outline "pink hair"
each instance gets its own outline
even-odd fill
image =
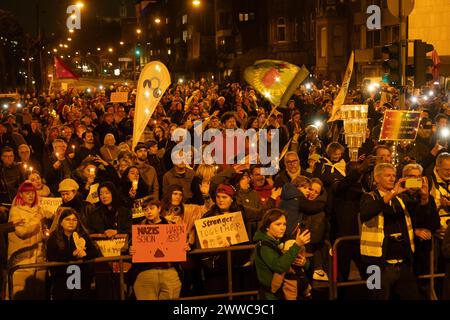
[[[35,198],[33,203],[32,206],[33,208],[38,202],[38,196],[37,191],[34,185],[28,180],[24,182],[19,186],[17,194],[14,200],[13,205],[18,205],[22,206],[25,205],[25,202],[21,195],[23,192],[27,192],[31,191],[35,193]]]

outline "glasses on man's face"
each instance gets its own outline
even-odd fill
[[[289,165],[297,164],[298,162],[298,160],[289,160],[291,161],[286,161],[286,164]]]

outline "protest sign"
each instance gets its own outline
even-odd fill
[[[61,206],[62,202],[62,198],[45,197],[41,197],[40,200],[40,204],[41,208],[45,211],[48,211],[55,214],[59,206]]]
[[[133,263],[148,262],[169,262],[186,261],[186,226],[183,224],[155,224],[153,225],[133,225],[132,230],[132,241],[133,247],[136,251],[132,258]]]
[[[110,102],[113,103],[127,103],[128,101],[128,92],[113,92],[111,93]]]
[[[195,220],[195,225],[200,243],[202,249],[209,248],[219,248],[249,241],[243,220],[241,212],[237,212],[233,213]]]
[[[90,186],[90,190],[88,195],[86,199],[86,201],[90,202],[90,203],[94,204],[100,201],[99,198],[98,191],[99,183],[97,183]]]
[[[113,238],[100,237],[93,237],[93,238],[98,246],[104,257],[109,257],[120,256],[121,254],[121,250],[127,246],[128,235],[124,234],[122,235],[117,235]]]
[[[408,111],[386,110],[381,130],[380,136],[380,140],[399,141],[414,141],[416,138],[420,122],[420,118],[421,112]]]

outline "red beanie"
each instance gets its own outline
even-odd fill
[[[231,197],[232,198],[234,197],[236,192],[233,186],[224,184],[220,184],[216,190],[216,195],[220,193],[223,193]]]

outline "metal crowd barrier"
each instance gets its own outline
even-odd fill
[[[329,300],[336,300],[338,297],[338,287],[343,287],[363,285],[367,283],[365,280],[357,280],[341,282],[338,282],[338,249],[339,245],[343,242],[354,241],[359,241],[361,236],[345,236],[339,238],[334,242],[332,250],[332,254],[333,268],[331,268],[332,272],[332,280],[330,283],[331,287]],[[435,273],[435,239],[433,236],[432,241],[432,246],[430,252],[430,273],[425,275],[419,275],[418,278],[421,279],[430,279],[429,296],[430,300],[437,300],[437,296],[434,289],[434,278],[441,278],[445,277],[445,273]]]
[[[124,270],[123,265],[124,261],[128,261],[131,260],[131,256],[127,255],[126,256],[108,257],[102,257],[84,261],[62,262],[48,262],[36,264],[32,264],[16,265],[8,269],[7,278],[8,276],[8,287],[9,299],[13,300],[13,275],[15,271],[25,269],[40,269],[63,266],[89,264],[94,263],[119,262],[120,290],[120,299],[125,301],[125,293]],[[188,253],[191,255],[223,252],[227,252],[227,267],[228,287],[228,291],[222,294],[206,295],[179,298],[182,300],[197,300],[208,299],[227,298],[232,301],[233,297],[242,296],[258,296],[260,291],[233,292],[233,273],[232,258],[231,251],[251,250],[255,249],[255,245],[242,245],[240,246],[235,246],[223,248],[207,249],[195,249]]]

